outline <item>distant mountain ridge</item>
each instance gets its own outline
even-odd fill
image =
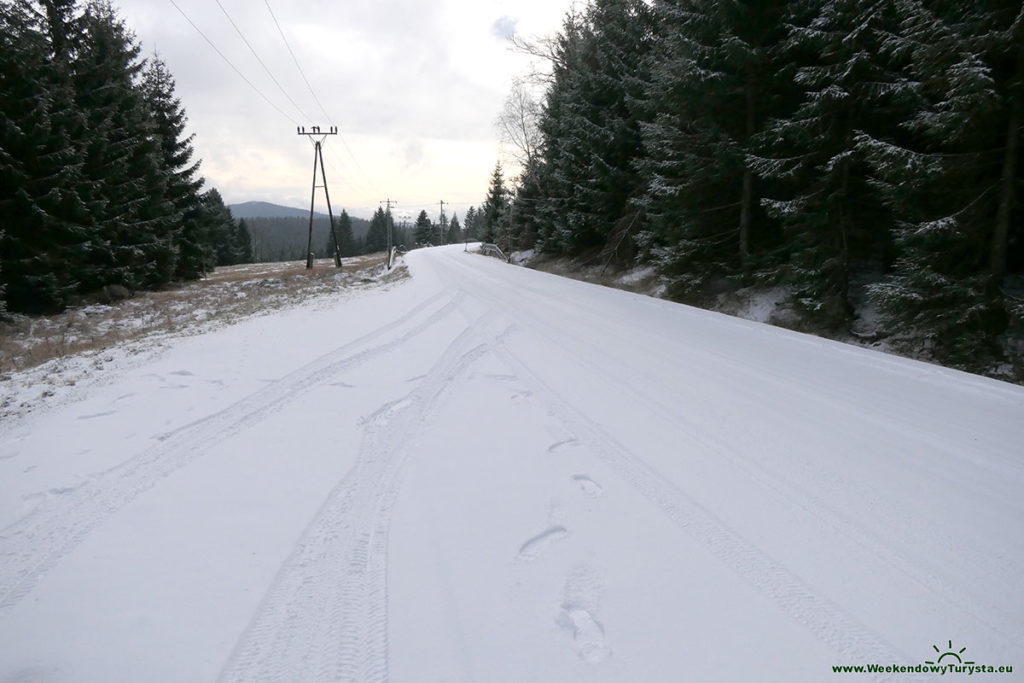
[[[233,204],[228,206],[234,218],[238,219],[265,218],[293,218],[304,217],[308,218],[310,210],[284,206],[262,201],[251,201]],[[327,218],[327,214],[316,212],[315,218]],[[340,211],[335,214],[336,220],[340,215]]]

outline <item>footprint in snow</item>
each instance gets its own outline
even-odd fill
[[[571,437],[557,442],[551,445],[547,449],[547,453],[552,454],[556,453],[566,448],[572,447],[578,444],[578,439]]]
[[[564,526],[552,526],[539,534],[529,539],[522,544],[517,555],[517,559],[531,561],[537,558],[550,544],[563,538],[569,533]]]
[[[77,417],[76,420],[88,420],[113,415],[117,412],[115,411],[106,411],[101,413],[82,415]]]
[[[577,474],[572,477],[574,481],[576,481],[584,493],[591,497],[602,497],[604,494],[604,490],[602,486],[585,474]]]
[[[562,606],[562,610],[556,621],[558,625],[572,633],[574,647],[580,658],[592,664],[596,664],[605,660],[610,653],[605,641],[605,634],[603,626],[588,610],[577,604],[568,603]]]
[[[573,645],[579,657],[591,664],[597,664],[603,661],[612,653],[607,645],[604,626],[596,617],[604,585],[600,577],[587,566],[578,566],[567,578],[560,612],[555,620],[557,624],[572,635]]]

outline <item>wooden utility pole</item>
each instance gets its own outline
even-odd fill
[[[391,207],[392,203],[397,205],[397,201],[389,199],[381,200],[381,203],[386,205],[386,211],[385,215],[387,231],[387,269],[390,270],[392,266],[392,259],[393,247],[392,230]]]
[[[441,246],[445,244],[445,230],[444,221],[445,217],[443,207],[445,202],[442,200],[439,201],[440,207],[439,222],[440,242]]]
[[[332,125],[327,132],[323,132],[319,126],[312,126],[308,132],[305,127],[297,127],[297,134],[307,136],[314,144],[313,176],[307,248],[306,269],[313,269],[312,232],[314,216],[315,194],[316,188],[323,187],[327,203],[330,225],[330,230],[334,248],[334,258],[336,267],[342,268],[340,247],[337,237],[324,167],[322,148],[324,141],[328,135],[337,135],[337,128]],[[323,186],[316,185],[318,164]]]

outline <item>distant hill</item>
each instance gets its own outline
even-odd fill
[[[250,201],[227,206],[235,219],[265,218],[293,218],[304,217],[308,219],[310,210],[284,206],[262,201]],[[327,214],[317,212],[314,216],[327,218]],[[340,214],[340,210],[336,216]]]

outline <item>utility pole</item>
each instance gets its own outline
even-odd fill
[[[312,126],[308,132],[305,127],[297,127],[297,134],[307,136],[314,144],[313,178],[307,247],[306,270],[313,269],[312,233],[314,214],[315,197],[318,163],[323,183],[322,188],[324,189],[328,210],[330,225],[330,229],[334,247],[334,258],[336,267],[342,268],[339,242],[337,238],[324,168],[322,147],[327,135],[338,135],[337,127],[331,126],[327,132],[323,132],[319,126]]]
[[[385,212],[387,231],[387,269],[390,270],[392,266],[392,254],[393,248],[392,229],[391,206],[393,204],[397,205],[397,201],[389,199],[381,200],[381,203],[386,205],[386,214]]]
[[[444,221],[445,217],[443,207],[445,202],[442,200],[439,201],[440,207],[439,222],[440,240],[440,244],[444,246],[445,240],[445,234]]]

